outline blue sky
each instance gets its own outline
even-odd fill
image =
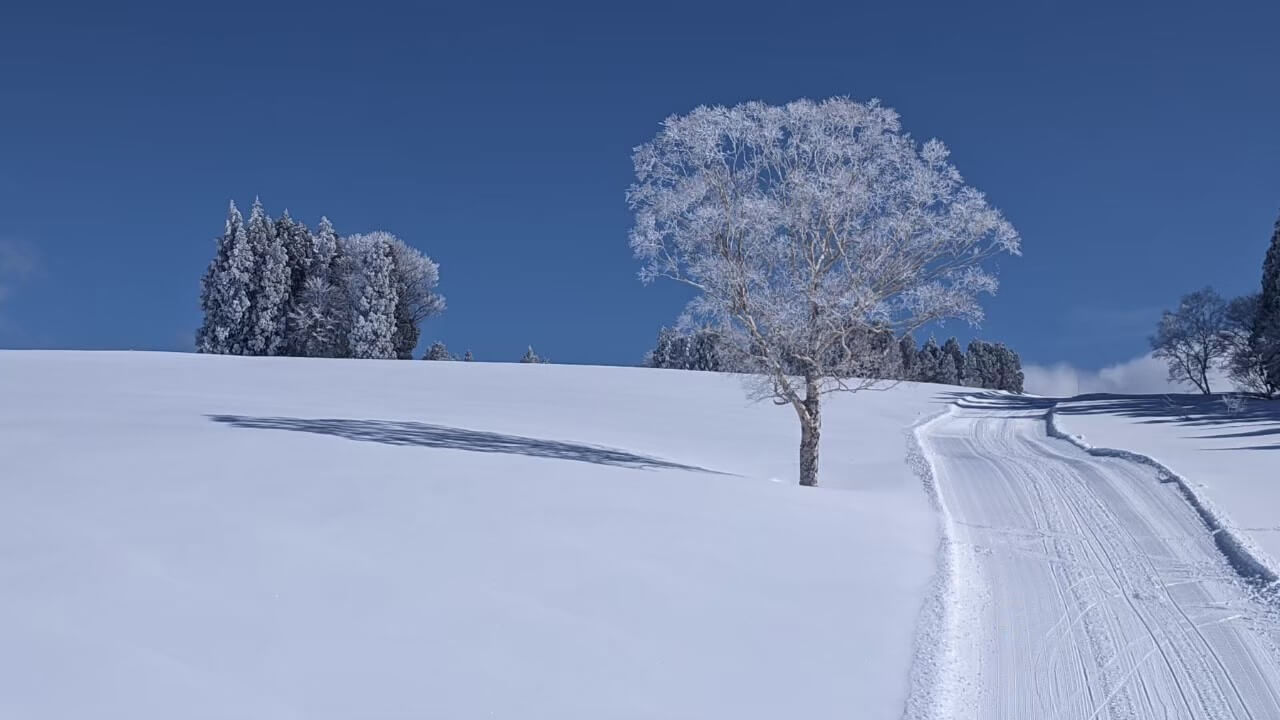
[[[1231,295],[1254,289],[1280,197],[1280,4],[1017,2],[962,9],[961,3],[681,4],[384,5],[346,2],[341,9],[295,4],[28,4],[6,7],[0,44],[0,347],[189,349],[198,319],[198,283],[231,198],[246,207],[255,196],[310,223],[326,213],[342,232],[389,229],[440,261],[449,310],[423,333],[486,360],[516,360],[528,344],[561,362],[635,363],[684,303],[680,288],[640,285],[627,245],[630,149],[652,137],[663,117],[704,104],[844,95],[884,100],[917,138],[940,137],[952,147],[954,163],[1020,228],[1025,255],[1000,261],[1002,285],[979,334],[1011,343],[1029,362],[1097,368],[1139,356],[1160,308],[1205,283]]]

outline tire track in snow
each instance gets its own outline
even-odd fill
[[[1280,718],[1280,661],[1271,614],[1224,556],[1196,510],[1174,484],[1161,482],[1157,469],[1122,458],[1096,457],[1046,433],[1044,409],[962,405],[919,428],[919,443],[932,473],[947,530],[952,566],[964,573],[951,581],[947,649],[946,706],[935,707],[932,717],[1031,718]]]

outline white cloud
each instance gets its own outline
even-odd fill
[[[1136,394],[1183,393],[1196,391],[1191,386],[1172,383],[1167,380],[1167,368],[1164,362],[1148,354],[1097,370],[1082,370],[1065,363],[1060,363],[1048,366],[1028,365],[1024,369],[1026,391],[1033,394],[1059,397],[1093,393]],[[1224,378],[1211,376],[1211,385],[1216,389],[1228,389]]]

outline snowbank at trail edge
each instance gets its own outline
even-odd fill
[[[689,372],[551,365],[239,358],[155,353],[0,352],[0,718],[272,718],[897,718],[903,711],[915,626],[935,566],[936,518],[905,459],[904,428],[943,407],[942,387],[911,385],[832,398],[825,414],[821,478],[827,486],[814,490],[794,486],[799,429],[789,408],[747,403],[737,378]]]
[[[1147,456],[1179,476],[1218,522],[1274,573],[1280,570],[1280,454],[1280,401],[1246,400],[1241,408],[1230,410],[1220,397],[1189,395],[1151,395],[1139,396],[1093,395],[1061,401],[1054,410],[1055,422],[1060,431],[1078,436],[1090,446],[1127,451]]]

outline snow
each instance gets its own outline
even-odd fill
[[[1280,632],[1275,607],[1238,574],[1181,488],[1154,465],[1128,457],[1100,456],[1050,434],[1046,414],[1054,401],[987,394],[960,401],[954,409],[920,428],[921,445],[937,480],[955,581],[943,585],[947,633],[938,662],[945,669],[931,718],[1280,718]]]
[[[1275,511],[1280,505],[1280,401],[1246,400],[1241,411],[1231,412],[1221,398],[1196,395],[1151,395],[1147,396],[1097,395],[1074,398],[1058,403],[1054,414],[1058,428],[1090,445],[1137,453],[1156,461],[1186,483],[1189,490],[1226,531],[1239,539],[1258,560],[1270,568],[1272,575],[1280,574],[1280,522]]]
[[[0,352],[0,717],[43,718],[773,718],[900,717],[906,700],[916,622],[935,571],[937,518],[908,464],[905,428],[945,406],[941,387],[910,384],[830,400],[825,415],[821,478],[826,488],[795,487],[799,428],[791,408],[747,403],[738,378],[696,372],[552,365],[246,358],[154,353]]]

